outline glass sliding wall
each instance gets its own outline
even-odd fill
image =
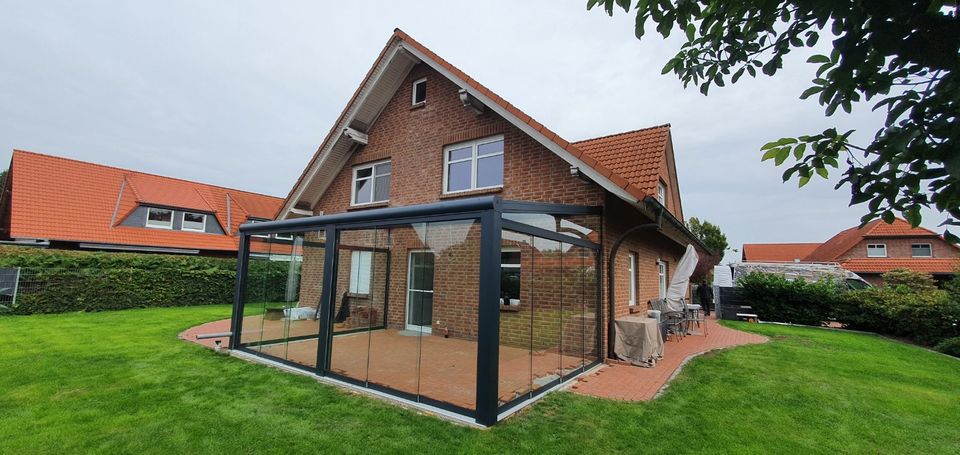
[[[244,309],[241,325],[240,342],[241,346],[276,359],[312,368],[316,366],[317,346],[320,324],[318,320],[325,247],[323,231],[302,232],[251,236],[249,240]]]
[[[242,226],[245,238],[233,324],[232,347],[336,379],[464,416],[489,426],[511,408],[568,380],[598,362],[599,262],[600,219],[593,208],[507,202],[491,196],[418,206],[371,210]],[[559,214],[534,211],[544,207],[557,209]]]

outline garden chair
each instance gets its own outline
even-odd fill
[[[684,310],[683,315],[686,331],[689,334],[694,325],[702,331],[703,336],[707,336],[707,329],[705,317],[701,305],[693,304],[688,304],[685,299],[681,299]]]
[[[684,336],[685,328],[684,330],[685,321],[683,312],[673,311],[667,305],[665,299],[655,299],[649,301],[653,309],[660,312],[660,324],[667,328],[666,334],[674,334],[675,340],[679,341]]]

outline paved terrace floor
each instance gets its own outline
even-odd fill
[[[666,385],[675,374],[691,357],[711,351],[739,345],[763,343],[767,341],[766,337],[735,330],[721,326],[713,319],[707,319],[707,336],[691,335],[677,341],[672,338],[665,342],[663,359],[657,362],[655,367],[647,368],[618,363],[607,364],[593,374],[580,378],[569,390],[575,393],[609,399],[629,401],[647,401],[653,399]]]
[[[417,337],[403,336],[395,330],[375,331],[369,340],[366,334],[335,337],[331,368],[341,374],[360,379],[366,376],[370,381],[413,393],[420,392],[432,398],[469,408],[474,406],[476,343],[427,335],[420,339],[427,342],[415,345]],[[699,354],[728,347],[766,342],[765,337],[723,327],[710,318],[707,322],[708,336],[690,335],[678,341],[670,340],[665,343],[664,356],[655,367],[647,368],[618,363],[609,364],[592,374],[581,378],[568,389],[575,393],[614,400],[643,401],[654,399],[686,361]],[[500,402],[508,401],[527,388],[532,366],[535,389],[538,378],[547,378],[578,363],[579,359],[540,352],[530,358],[527,351],[501,346]],[[264,351],[311,367],[315,364],[316,340],[308,340],[281,346],[265,346]],[[213,348],[214,339],[197,340],[195,335],[229,331],[230,320],[220,320],[194,327],[181,333],[179,338]],[[369,363],[376,367],[368,371],[366,351],[369,346],[391,346],[389,355],[383,350],[373,348]],[[416,367],[418,355],[422,362],[418,384]],[[227,347],[227,338],[222,338],[222,346]],[[285,353],[276,350],[285,349]]]

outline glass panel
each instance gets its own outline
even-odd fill
[[[581,265],[582,274],[583,320],[583,332],[584,364],[588,365],[599,360],[598,331],[597,315],[599,307],[599,301],[600,295],[597,268],[597,253],[589,249],[584,249]]]
[[[462,162],[454,163],[448,165],[448,174],[447,191],[456,191],[467,190],[471,188],[471,179],[472,165],[471,161],[466,161]]]
[[[382,176],[391,172],[391,164],[389,161],[375,165],[375,174],[378,176]]]
[[[390,175],[376,177],[375,192],[373,200],[378,202],[385,201],[389,200],[390,180]]]
[[[414,99],[414,103],[419,103],[425,101],[426,93],[426,83],[427,82],[423,81],[416,84],[414,89],[415,91]]]
[[[561,354],[561,317],[562,287],[561,244],[556,241],[533,237],[534,275],[532,281],[532,287],[536,295],[533,305],[533,319],[532,338],[533,360],[532,364],[533,390],[550,386],[560,378]]]
[[[472,157],[472,146],[466,146],[468,147],[459,148],[448,151],[448,161],[455,161],[460,160],[467,159]]]
[[[154,208],[148,208],[148,215],[146,225],[158,227],[172,227],[172,217],[173,213],[171,210]]]
[[[372,179],[365,179],[356,181],[355,185],[355,203],[366,203],[371,202],[372,194],[372,189],[373,183]]]
[[[429,223],[421,232],[427,248],[432,254],[423,256],[423,273],[417,287],[434,289],[432,293],[424,293],[423,311],[420,321],[427,323],[429,310],[430,326],[421,327],[421,349],[419,367],[419,396],[423,399],[430,399],[469,409],[475,409],[478,320],[480,223],[471,220]]]
[[[370,177],[372,174],[372,169],[371,167],[367,167],[365,168],[357,169],[356,172],[356,178],[358,179]]]
[[[518,294],[516,305],[511,305],[507,300],[501,307],[500,319],[498,405],[502,406],[516,399],[529,397],[532,386],[531,364],[532,354],[531,350],[533,323],[532,315],[536,297],[533,286],[532,278],[536,272],[533,261],[534,256],[533,241],[531,236],[504,230],[502,234],[502,250],[516,250],[520,264],[515,276],[511,276],[514,269],[501,267],[501,293],[506,297],[514,293]],[[502,256],[507,256],[512,260],[514,253],[502,253]]]
[[[561,244],[562,254],[561,321],[562,325],[561,348],[561,371],[565,377],[571,374],[575,374],[579,368],[583,366],[584,338],[584,307],[585,257],[588,249],[567,244]]]
[[[478,159],[477,188],[485,187],[498,186],[503,184],[503,154],[495,156],[487,157]]]
[[[361,382],[367,382],[368,354],[370,342],[370,327],[381,325],[385,280],[374,273],[374,254],[378,249],[378,236],[383,234],[375,229],[340,231],[337,249],[337,283],[333,313],[333,337],[331,351],[330,368],[333,372]]]
[[[599,215],[590,214],[584,215],[555,215],[543,213],[504,213],[502,218],[536,227],[600,244],[599,236],[601,219]]]
[[[319,305],[324,255],[323,231],[291,234],[292,240],[283,241],[267,238],[252,238],[250,243],[246,295],[246,302],[258,302],[252,305],[245,303],[241,341],[249,348],[271,356],[313,368],[316,364],[317,352],[317,341],[320,325],[317,312]]]
[[[484,156],[494,154],[503,153],[503,140],[496,141],[478,145],[478,156]]]

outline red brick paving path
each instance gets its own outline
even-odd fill
[[[653,399],[672,377],[679,368],[691,357],[710,351],[739,345],[763,343],[768,340],[765,337],[727,328],[719,325],[712,319],[707,321],[708,327],[708,336],[690,335],[679,341],[670,340],[665,343],[664,356],[653,369],[621,364],[605,365],[597,372],[579,379],[569,390],[575,393],[603,398],[630,401],[645,401]],[[229,331],[230,321],[227,319],[208,323],[188,329],[178,336],[182,339],[213,348],[214,339],[196,340],[196,334],[223,332]],[[221,338],[223,348],[227,348],[227,338]]]
[[[711,319],[707,321],[708,327],[708,336],[690,335],[677,342],[672,339],[666,342],[664,348],[664,356],[653,369],[623,364],[605,365],[596,373],[580,378],[569,390],[575,393],[609,399],[632,401],[645,401],[653,399],[686,361],[693,356],[718,349],[741,345],[762,343],[768,340],[765,337],[723,327]]]

